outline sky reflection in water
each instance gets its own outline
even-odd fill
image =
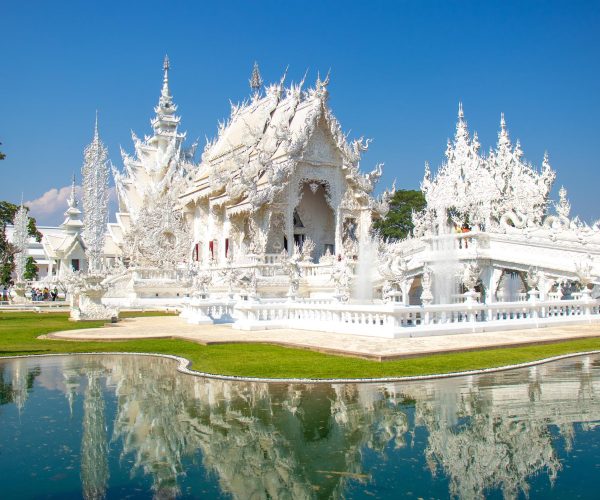
[[[148,498],[192,497],[227,498],[394,498],[410,495],[416,498],[524,498],[595,497],[599,486],[600,450],[600,356],[581,357],[531,368],[489,375],[422,382],[385,384],[274,384],[222,382],[178,374],[172,360],[128,355],[109,355],[0,360],[0,464],[3,498]]]

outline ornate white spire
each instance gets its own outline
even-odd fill
[[[102,264],[101,260],[104,247],[106,226],[108,219],[108,196],[109,168],[108,151],[99,138],[97,117],[93,140],[84,150],[84,163],[82,167],[82,171],[84,222],[84,237],[90,272],[100,271]]]
[[[260,92],[263,82],[262,78],[260,74],[258,63],[255,60],[254,64],[250,80],[249,79],[249,84],[255,98],[257,98]]]
[[[168,55],[165,55],[165,57],[163,63],[163,68],[164,74],[163,79],[162,96],[170,96],[169,89],[168,81],[169,61]]]
[[[76,191],[75,179],[75,175],[73,172],[72,176],[72,180],[71,191],[69,199],[67,200],[69,209],[70,208],[76,208],[78,204],[76,197],[75,191]],[[97,128],[97,121],[96,123],[96,130]]]
[[[180,118],[175,115],[177,107],[170,92],[169,83],[169,74],[170,64],[168,56],[166,54],[163,63],[163,83],[158,105],[155,108],[156,116],[151,122],[155,135],[172,136],[176,134]]]
[[[75,174],[73,172],[71,191],[69,199],[67,200],[68,208],[64,214],[66,218],[61,226],[69,233],[78,233],[82,230],[83,222],[81,219],[82,212],[78,207],[79,203],[76,196]],[[97,122],[96,125],[96,131],[94,135],[97,136]]]
[[[501,113],[500,127],[500,131],[498,135],[498,150],[506,149],[510,148],[511,144],[506,124],[504,113]]]
[[[18,252],[15,255],[15,266],[16,282],[21,284],[24,280],[24,276],[27,259],[28,227],[28,216],[26,208],[23,206],[23,202],[22,200],[20,206],[15,215],[14,222],[13,244]]]
[[[459,102],[458,115],[458,120],[456,125],[455,140],[455,146],[460,142],[468,142],[469,135],[468,130],[467,123],[464,117],[463,105],[462,102]]]

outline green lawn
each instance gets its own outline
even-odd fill
[[[99,327],[101,322],[78,323],[70,322],[66,313],[5,312],[0,314],[0,356],[35,354],[92,352],[150,352],[179,355],[192,361],[193,369],[205,372],[231,375],[276,378],[296,377],[301,378],[355,378],[418,375],[451,372],[500,366],[536,360],[567,353],[600,350],[600,338],[570,341],[526,347],[506,348],[460,353],[426,356],[401,360],[381,362],[324,354],[311,351],[263,344],[225,344],[206,346],[182,340],[166,339],[106,342],[80,342],[36,339],[40,335],[62,330]],[[153,315],[157,313],[132,313],[121,316]]]

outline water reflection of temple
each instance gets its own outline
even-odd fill
[[[561,472],[558,444],[568,452],[577,433],[592,429],[600,417],[600,358],[588,357],[521,370],[464,378],[380,385],[354,384],[317,385],[240,383],[204,379],[176,374],[172,360],[134,356],[86,357],[84,363],[65,366],[61,386],[70,401],[78,394],[83,394],[82,487],[87,498],[102,497],[108,481],[107,448],[122,444],[122,458],[133,457],[133,471],[151,478],[155,498],[178,496],[191,463],[199,461],[217,479],[222,492],[235,498],[317,498],[343,497],[351,482],[369,482],[371,471],[365,464],[365,452],[378,454],[383,460],[410,443],[417,428],[427,431],[423,453],[432,475],[448,478],[451,496],[477,498],[492,490],[500,490],[506,499],[527,493],[532,478],[541,474],[553,483]],[[107,390],[116,394],[116,414],[106,415],[103,397],[104,377]],[[23,366],[13,369],[17,382],[23,371]],[[2,382],[9,385],[12,379],[5,369]],[[76,379],[87,381],[79,388]],[[111,437],[106,428],[114,429]]]
[[[462,380],[450,379],[423,383],[376,385],[276,385],[214,381],[172,375],[172,362],[166,360],[154,363],[155,377],[140,377],[139,358],[131,358],[112,369],[120,402],[115,433],[126,443],[125,450],[136,451],[139,463],[161,483],[176,484],[178,475],[182,473],[181,458],[201,449],[204,466],[216,473],[222,490],[238,498],[277,498],[292,493],[293,498],[341,496],[348,479],[368,479],[369,471],[362,468],[362,453],[366,448],[384,454],[388,445],[403,446],[411,429],[400,403],[414,399],[416,427],[425,426],[429,437],[425,453],[433,474],[440,470],[449,477],[451,494],[462,497],[479,497],[487,489],[499,487],[507,498],[528,490],[528,478],[543,471],[552,482],[560,469],[549,426],[556,426],[569,448],[575,422],[594,422],[600,414],[600,404],[594,399],[600,380],[592,380],[590,359],[584,360],[579,377],[565,381],[560,369],[548,364],[527,371],[508,372]],[[168,456],[169,481],[160,475],[166,471],[156,466]],[[155,387],[157,378],[167,387]],[[154,457],[147,450],[162,450]]]
[[[394,411],[393,402],[378,396],[367,409],[363,404],[356,386],[304,385],[277,385],[212,381],[191,377],[173,376],[173,363],[168,360],[153,360],[153,377],[138,375],[146,370],[147,360],[129,356],[113,368],[110,382],[115,385],[119,401],[114,438],[123,442],[123,453],[135,453],[136,466],[153,476],[155,490],[164,496],[164,487],[176,494],[178,478],[183,472],[182,460],[200,450],[205,468],[215,473],[222,490],[236,498],[302,498],[340,496],[349,477],[362,478],[365,473],[361,467],[361,450],[366,447],[381,451],[390,439],[401,439],[407,429],[405,415]]]

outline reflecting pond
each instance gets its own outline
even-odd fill
[[[210,380],[177,373],[172,359],[131,355],[79,356],[0,360],[0,464],[3,498],[253,498],[466,498],[597,498],[600,478],[600,356],[579,357],[530,368],[485,375],[405,383],[367,384],[269,384]]]

